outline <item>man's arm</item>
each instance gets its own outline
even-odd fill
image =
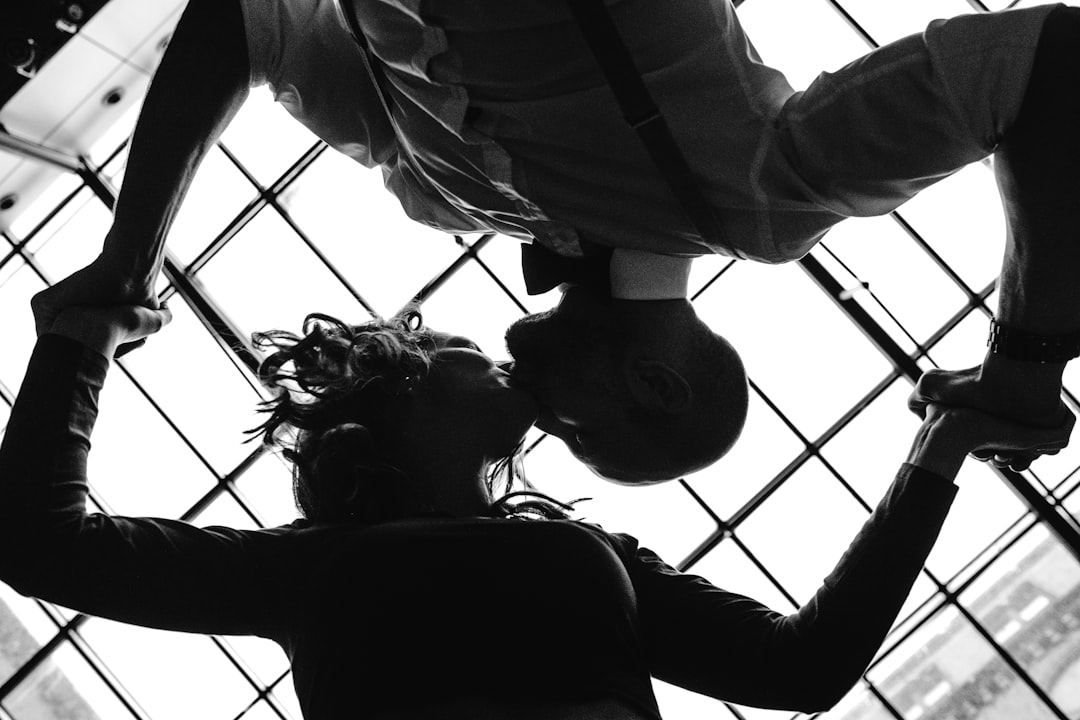
[[[37,299],[39,333],[64,307],[76,305],[105,305],[123,302],[157,306],[152,287],[162,263],[166,235],[199,165],[247,97],[250,74],[244,23],[238,0],[190,0],[150,86],[136,125],[112,227],[106,237],[102,254],[91,265],[54,286]]]
[[[1062,7],[1049,15],[1039,44],[1028,89],[1019,116],[995,155],[995,169],[1008,227],[1007,244],[998,285],[999,299],[996,320],[1007,328],[1043,335],[1063,335],[1080,331],[1080,284],[1075,281],[1080,262],[1080,144],[1075,132],[1075,119],[1080,110],[1080,98],[1065,90],[1080,82],[1080,63],[1075,61],[1076,38],[1080,36],[1080,10]],[[1068,412],[1060,400],[1062,375],[1067,363],[1026,361],[988,352],[981,367],[957,372],[931,372],[919,383],[911,404],[920,413],[927,401],[969,406],[1002,416],[1046,426],[1057,425]]]
[[[243,18],[238,0],[190,0],[150,86],[137,123],[113,226],[105,240],[104,253],[128,268],[137,279],[152,278],[160,267],[165,236],[200,163],[247,98],[250,74]]]
[[[1071,61],[1080,29],[1080,17],[1074,9],[1069,16],[1056,11],[1045,24],[1022,111],[995,155],[995,170],[1008,228],[1007,243],[998,285],[999,298],[996,319],[1004,327],[1042,335],[1066,335],[1080,330],[1080,284],[1075,281],[1080,263],[1080,177],[1080,143],[1075,140],[1075,119],[1080,103],[1072,94],[1063,92],[1080,72],[1077,62]],[[1061,419],[1063,409],[1059,399],[1065,362],[1031,362],[987,352],[979,378],[991,403],[1009,412],[1009,416],[1050,425]]]
[[[1003,327],[1046,336],[1066,335],[1080,330],[1080,283],[1075,282],[1080,259],[1080,170],[1060,167],[1060,159],[1050,157],[1056,150],[1025,135],[1005,145],[996,156],[995,169],[1004,205],[1009,233],[998,285],[999,298],[996,319]],[[1065,410],[1059,399],[1066,362],[1040,362],[1021,360],[987,351],[978,378],[986,397],[984,409],[1017,419],[1048,425],[1059,423]]]

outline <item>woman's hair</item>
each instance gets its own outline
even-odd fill
[[[301,335],[279,330],[253,334],[255,346],[272,351],[259,366],[259,377],[276,397],[261,404],[260,411],[269,417],[251,432],[272,447],[277,447],[292,465],[294,499],[301,514],[310,521],[378,522],[395,518],[425,504],[415,484],[395,464],[395,459],[409,450],[400,433],[405,421],[406,395],[429,375],[437,347],[432,332],[423,327],[420,313],[412,307],[390,318],[352,326],[326,314],[310,314],[304,321]],[[491,507],[494,516],[565,518],[570,507],[536,492],[508,492],[516,481],[521,481],[521,446],[489,467],[486,478],[493,497],[497,486],[506,494]]]

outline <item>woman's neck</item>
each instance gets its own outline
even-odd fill
[[[417,512],[440,511],[446,512],[458,517],[476,517],[489,515],[492,501],[483,470],[474,466],[456,467],[445,461],[434,466],[425,463],[424,471],[417,470],[407,475],[415,481],[419,505],[411,510]]]

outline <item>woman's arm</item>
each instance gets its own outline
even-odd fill
[[[751,599],[719,589],[701,578],[676,572],[647,550],[638,550],[634,579],[652,656],[654,674],[661,679],[704,694],[745,705],[812,712],[830,709],[857,682],[892,626],[938,535],[956,491],[952,482],[966,454],[989,445],[1020,449],[1060,443],[1069,430],[1041,431],[1003,422],[973,411],[949,410],[931,406],[906,462],[886,494],[813,598],[794,614],[782,615]]]
[[[153,79],[138,118],[112,226],[105,239],[103,252],[92,264],[49,289],[39,297],[38,335],[42,334],[62,308],[79,305],[143,304],[155,308],[154,282],[161,267],[166,235],[200,164],[247,97],[250,73],[244,24],[238,0],[190,0]]]
[[[86,463],[101,390],[109,364],[108,357],[117,344],[139,339],[168,321],[168,312],[133,307],[106,309],[72,309],[60,314],[52,332],[39,338],[0,448],[0,578],[18,591],[98,616],[159,628],[212,633],[240,633],[273,636],[283,597],[280,579],[291,563],[287,531],[242,532],[222,528],[202,530],[178,521],[113,517],[86,513]],[[129,471],[153,483],[153,468],[133,468]]]

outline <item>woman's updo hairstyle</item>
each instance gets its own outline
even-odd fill
[[[270,416],[252,433],[261,435],[265,444],[280,447],[284,456],[293,463],[293,491],[298,510],[310,521],[346,521],[375,522],[400,516],[402,508],[416,505],[416,493],[409,479],[394,466],[394,455],[405,450],[400,433],[407,392],[429,374],[436,346],[431,333],[422,327],[422,318],[417,310],[408,310],[386,320],[379,319],[360,325],[350,325],[324,314],[311,314],[305,319],[301,335],[279,330],[253,334],[255,346],[272,351],[259,367],[260,380],[277,395],[259,408]]]

